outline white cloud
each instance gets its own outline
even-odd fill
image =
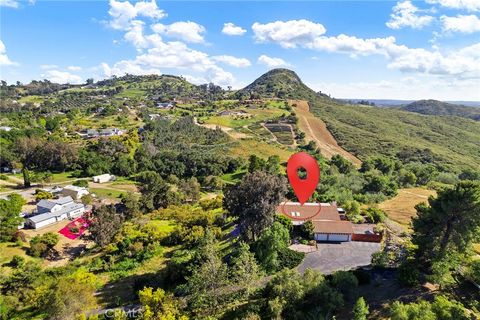
[[[51,82],[63,84],[67,83],[76,84],[82,83],[82,78],[79,76],[66,71],[63,71],[51,69],[52,70],[48,70],[43,74],[40,76],[43,78],[50,80]]]
[[[203,26],[191,21],[183,22],[185,21],[180,21],[169,25],[160,24],[160,23],[152,25],[152,30],[157,33],[164,34],[170,37],[176,38],[187,42],[198,43],[204,42],[203,32],[204,34],[205,30]]]
[[[132,20],[130,23],[130,27],[125,34],[124,37],[125,40],[132,43],[138,50],[145,48],[147,48],[149,44],[147,39],[145,38],[143,33],[144,29],[144,22],[140,20]]]
[[[371,55],[375,54],[384,56],[388,61],[388,68],[395,69],[405,72],[414,72],[447,76],[451,76],[464,79],[467,78],[480,78],[480,43],[474,44],[468,47],[461,49],[457,49],[447,52],[443,52],[436,48],[432,50],[421,48],[410,48],[404,45],[397,44],[395,37],[377,38],[364,39],[342,34],[335,36],[326,36],[310,37],[308,41],[303,36],[305,31],[299,31],[299,38],[292,33],[287,37],[277,37],[278,29],[266,28],[261,28],[262,32],[261,39],[269,39],[269,41],[278,43],[281,47],[294,48],[298,46],[318,51],[337,52],[348,54],[353,57]],[[279,23],[278,21],[273,24],[280,25],[288,25],[288,21]]]
[[[287,62],[280,58],[270,57],[266,55],[262,55],[259,57],[257,62],[265,65],[271,68],[274,68],[282,66],[287,66],[289,65]]]
[[[233,56],[225,55],[221,55],[219,56],[214,56],[213,59],[217,61],[222,62],[235,67],[240,68],[247,67],[251,65],[251,63],[248,59],[244,58],[238,58]]]
[[[79,66],[75,66],[71,65],[73,66],[68,66],[67,69],[71,71],[80,71],[83,69]]]
[[[428,0],[425,2],[432,4],[438,4],[444,7],[454,9],[463,9],[469,11],[479,11],[480,9],[480,1],[476,0]]]
[[[241,27],[229,22],[230,23],[224,23],[223,30],[222,28],[222,33],[223,33],[230,36],[240,36],[246,33],[248,31]]]
[[[265,24],[261,24],[257,22],[252,25],[252,29],[254,33],[256,41],[263,43],[264,42],[274,42],[279,44],[285,48],[294,48],[299,45],[304,45],[311,42],[315,39],[324,34],[326,31],[325,27],[321,24],[312,22],[304,19],[301,20],[277,21]]]
[[[128,30],[130,27],[131,21],[138,17],[148,17],[154,19],[160,19],[166,16],[166,14],[163,10],[159,9],[157,5],[155,0],[147,1],[140,1],[135,3],[135,6],[128,1],[121,1],[109,0],[110,7],[109,14],[112,18],[109,24],[112,28],[120,30]]]
[[[17,63],[10,60],[7,55],[6,52],[6,48],[3,42],[3,41],[0,40],[0,66],[8,66],[17,65]]]
[[[178,71],[188,71],[190,77],[202,78],[207,82],[211,81],[219,85],[231,85],[235,80],[232,74],[220,68],[212,57],[205,53],[191,48],[181,41],[164,41],[161,35],[179,38],[185,41],[194,42],[202,42],[205,29],[200,25],[193,22],[176,22],[170,25],[154,24],[150,27],[155,33],[145,34],[145,22],[135,17],[140,16],[137,11],[132,13],[132,5],[124,5],[121,10],[116,10],[124,13],[115,15],[123,22],[128,21],[127,27],[122,29],[125,31],[124,39],[135,47],[138,52],[136,57],[119,61],[111,65],[102,62],[100,68],[106,76],[117,75],[122,75],[126,73],[137,74],[157,74],[174,69]],[[161,15],[156,15],[157,18],[166,14],[161,10]],[[114,16],[111,8],[109,13]],[[114,3],[118,8],[118,3]]]
[[[451,17],[443,15],[440,19],[442,23],[443,29],[444,31],[451,32],[472,33],[480,31],[480,19],[475,15],[458,15],[455,17]]]
[[[390,16],[391,18],[386,24],[387,27],[394,29],[399,29],[405,27],[410,27],[416,29],[420,29],[429,24],[433,21],[433,17],[426,15],[417,15],[422,11],[412,4],[411,0],[407,0],[402,2],[398,2],[393,8],[393,12]]]
[[[58,66],[53,64],[42,64],[44,65],[40,65],[40,69],[44,70],[53,69],[58,69]]]
[[[18,8],[19,4],[19,1],[13,0],[0,0],[0,7],[7,7],[14,8]]]

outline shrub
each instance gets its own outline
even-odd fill
[[[367,222],[374,223],[379,223],[384,221],[387,215],[382,209],[376,208],[369,208],[367,209],[362,211],[362,215],[366,217]]]
[[[17,255],[15,255],[12,258],[11,262],[10,260],[10,266],[15,268],[23,266],[25,262],[25,258]]]
[[[344,271],[336,271],[332,276],[331,282],[333,286],[339,290],[342,294],[346,300],[351,301],[357,297],[358,291],[358,280],[352,272]]]
[[[405,286],[412,287],[418,284],[419,283],[420,273],[413,260],[407,260],[398,268],[398,272],[397,274],[398,280],[401,284]]]
[[[305,256],[305,253],[301,252],[294,251],[288,248],[283,248],[278,251],[278,259],[280,263],[279,268],[280,270],[284,268],[292,269],[293,268],[297,266],[301,263]]]
[[[379,267],[384,268],[388,266],[389,262],[388,253],[384,251],[380,251],[372,254],[372,265],[376,267]]]
[[[88,181],[86,180],[77,180],[73,182],[74,187],[75,186],[87,188],[88,186]]]
[[[0,180],[4,180],[4,181],[8,180],[8,176],[4,174],[0,174]]]
[[[30,241],[30,247],[27,253],[35,257],[40,257],[45,256],[48,252],[52,250],[54,246],[58,243],[59,239],[59,235],[49,232],[42,235],[38,235],[34,237]]]
[[[311,220],[309,220],[305,222],[301,227],[302,236],[304,239],[311,240],[314,238],[314,226]]]

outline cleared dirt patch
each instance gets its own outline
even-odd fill
[[[415,206],[422,202],[427,202],[429,196],[433,195],[433,196],[437,195],[435,191],[421,188],[408,188],[404,189],[398,189],[398,195],[393,198],[383,202],[378,206],[387,212],[389,218],[405,226],[410,226],[411,218],[416,215]]]
[[[239,139],[248,138],[249,136],[247,134],[235,131],[232,128],[218,125],[214,124],[201,124],[201,126],[211,129],[215,129],[218,127],[223,131],[235,139]]]
[[[358,166],[361,166],[361,161],[356,157],[340,147],[334,137],[328,130],[325,123],[320,119],[314,116],[309,110],[309,106],[307,101],[295,100],[291,100],[290,103],[292,106],[299,119],[299,127],[305,134],[306,141],[315,141],[321,152],[325,157],[330,158],[334,155],[339,154]]]

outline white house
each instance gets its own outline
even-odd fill
[[[80,203],[75,203],[72,198],[73,197],[68,196],[53,200],[42,200],[37,203],[36,215],[30,217],[26,220],[25,225],[35,229],[38,229],[66,219],[74,219],[82,215],[85,211],[85,206]]]
[[[82,198],[84,195],[88,195],[90,193],[89,192],[86,188],[82,187],[75,186],[71,185],[67,185],[62,189],[60,193],[64,196],[69,196],[73,198],[74,200],[78,200]]]
[[[115,176],[110,174],[104,174],[96,176],[93,177],[93,181],[96,183],[104,183],[109,182],[115,180]]]

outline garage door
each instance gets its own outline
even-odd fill
[[[349,235],[343,234],[329,234],[328,241],[343,242],[349,241]]]
[[[54,216],[53,218],[35,223],[34,228],[37,229],[41,228],[56,222],[56,220]]]
[[[320,233],[316,233],[315,236],[315,240],[317,241],[321,241],[340,242],[346,242],[351,240],[350,237],[350,235],[346,234],[330,234]]]
[[[323,234],[317,233],[315,235],[315,240],[318,241],[327,241],[327,234]]]

